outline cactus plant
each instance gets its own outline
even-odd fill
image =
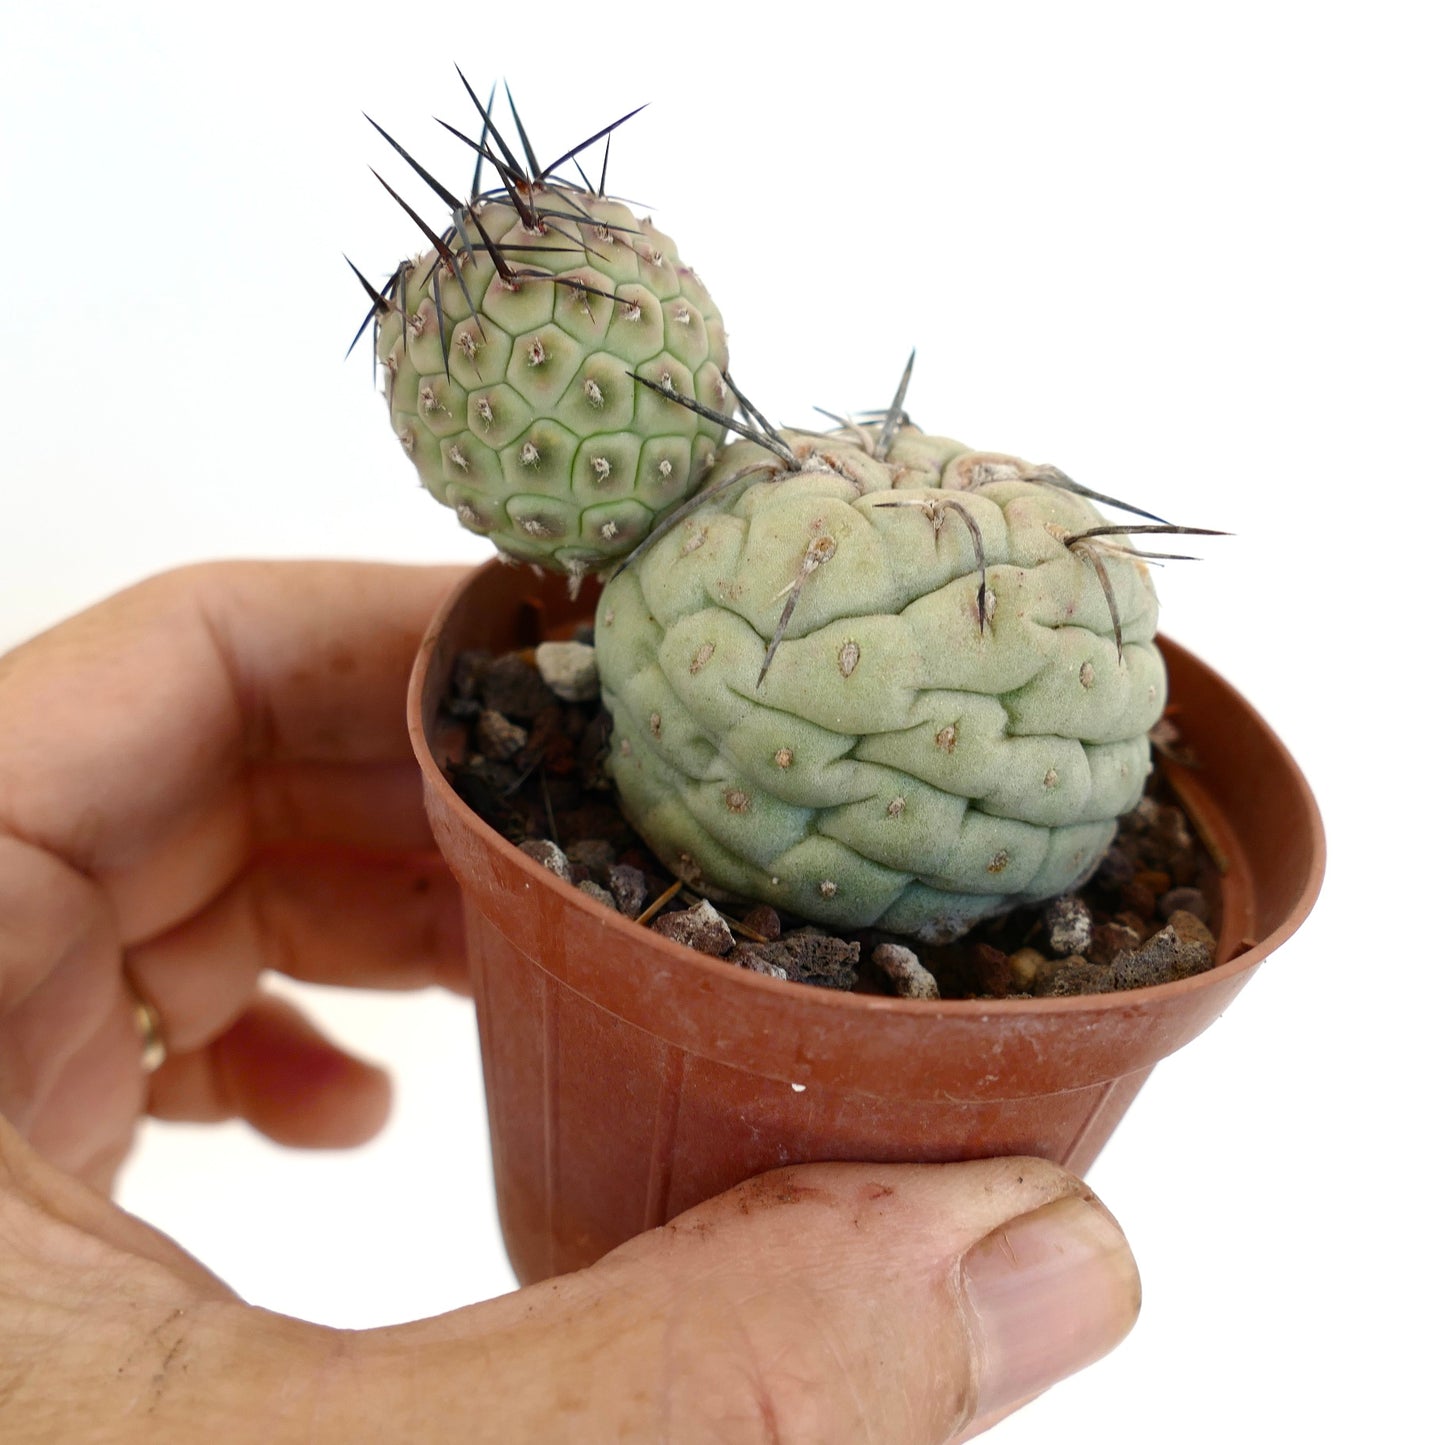
[[[836,928],[874,927],[946,943],[983,917],[1066,892],[1089,875],[1143,790],[1165,691],[1152,582],[1129,533],[1189,531],[1128,507],[1147,521],[1109,524],[1092,503],[1110,501],[1051,469],[921,432],[902,411],[912,361],[886,414],[827,434],[774,429],[732,384],[718,310],[670,241],[623,204],[589,182],[577,158],[628,116],[541,167],[514,107],[520,159],[468,84],[482,123],[476,154],[469,200],[459,201],[378,125],[377,129],[450,210],[450,224],[438,234],[383,180],[432,245],[369,293],[371,327],[395,430],[429,491],[506,555],[570,574],[609,571],[596,625],[597,666],[614,729],[610,771],[628,821],[680,880],[719,899],[749,899]],[[482,162],[495,167],[501,188],[481,190]],[[557,176],[575,162],[582,186]],[[729,430],[741,439],[716,454]]]
[[[1059,472],[927,434],[902,422],[901,395],[886,419],[824,435],[755,428],[723,452],[696,503],[655,534],[602,591],[595,634],[604,701],[614,721],[610,769],[624,813],[661,859],[688,884],[722,899],[746,897],[839,929],[872,925],[939,943],[961,935],[976,919],[1069,890],[1091,871],[1113,838],[1116,818],[1136,805],[1150,767],[1148,733],[1165,706],[1165,673],[1153,639],[1158,608],[1143,556],[1122,544],[1123,533],[1197,529],[1106,523],[1086,491]]]
[[[606,162],[598,186],[565,182],[557,171],[623,123],[617,121],[543,168],[513,107],[522,157],[500,138],[488,107],[466,86],[483,119],[479,143],[448,127],[477,151],[471,193],[465,203],[447,190],[378,125],[377,129],[450,209],[450,225],[435,232],[382,180],[431,242],[429,251],[400,265],[381,289],[364,283],[373,302],[369,316],[394,430],[431,496],[452,508],[465,528],[489,536],[503,554],[578,576],[626,556],[666,512],[688,496],[712,462],[724,434],[720,422],[667,401],[667,393],[702,401],[723,418],[730,410],[726,342],[718,307],[667,236],[605,192]],[[495,168],[503,184],[487,192],[479,190],[483,159]]]

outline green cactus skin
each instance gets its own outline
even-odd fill
[[[469,245],[452,238],[455,275],[433,250],[402,268],[375,335],[393,427],[431,496],[454,509],[465,528],[490,537],[503,554],[577,576],[625,557],[658,520],[693,492],[721,447],[723,428],[638,383],[631,372],[725,414],[730,412],[725,334],[716,305],[667,237],[620,202],[554,181],[528,186],[525,205],[539,224],[531,228],[506,196],[475,202],[466,223]],[[501,275],[481,228],[514,275]]]
[[[1072,889],[1093,870],[1115,833],[1116,818],[1136,805],[1150,767],[1148,733],[1165,706],[1165,673],[1153,639],[1158,607],[1145,565],[1114,539],[1078,542],[1076,535],[1104,522],[1090,502],[1020,461],[903,427],[880,462],[875,427],[821,437],[782,432],[799,463],[793,468],[751,441],[728,446],[705,485],[736,478],[608,583],[598,603],[596,642],[603,697],[614,723],[609,765],[623,812],[664,863],[690,884],[719,899],[755,899],[836,929],[872,926],[938,943],[958,937],[977,919]],[[975,522],[985,561],[982,623],[976,541],[957,507]],[[790,597],[796,604],[760,683],[769,646]]]

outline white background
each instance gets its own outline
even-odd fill
[[[366,307],[341,252],[377,279],[419,240],[366,170],[375,164],[431,216],[437,209],[361,117],[367,109],[459,190],[470,177],[469,156],[429,118],[472,124],[453,61],[480,87],[509,78],[545,160],[637,103],[651,102],[615,142],[608,188],[651,207],[725,311],[738,383],[778,421],[885,404],[910,347],[919,351],[909,409],[926,427],[1034,458],[1171,517],[1236,532],[1159,575],[1166,628],[1240,685],[1292,746],[1319,793],[1331,839],[1330,875],[1317,913],[1208,1035],[1160,1068],[1091,1176],[1134,1240],[1147,1288],[1142,1323],[1115,1356],[996,1431],[999,1442],[1427,1439],[1438,1303],[1439,842],[1438,685],[1441,265],[1438,45],[1423,5],[954,5],[939,19],[908,0],[790,20],[779,5],[706,6],[346,7],[324,20],[304,6],[87,5],[3,5],[0,113],[0,644],[10,644],[121,585],[176,562],[232,555],[479,559],[483,550],[415,487],[361,354],[341,356]],[[289,1156],[234,1128],[147,1131],[121,1195],[259,1303],[326,1323],[364,1325],[431,1314],[511,1287],[492,1217],[472,1017],[457,1000],[321,996],[329,1028],[397,1070],[400,1106],[384,1137],[353,1156]]]

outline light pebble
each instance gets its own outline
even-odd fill
[[[893,983],[900,997],[929,1000],[940,998],[940,992],[936,979],[924,966],[912,950],[901,944],[883,943],[876,946],[871,955],[872,961]]]
[[[599,696],[600,688],[594,647],[573,641],[569,642],[543,642],[535,648],[537,670],[549,689],[562,701],[578,703],[594,700]]]

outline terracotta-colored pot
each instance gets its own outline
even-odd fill
[[[757,1173],[786,1163],[818,1160],[941,1161],[1014,1153],[1045,1156],[1081,1173],[1092,1162],[1156,1063],[1215,1021],[1262,960],[1298,927],[1317,897],[1325,861],[1322,824],[1308,785],[1278,739],[1240,695],[1187,652],[1166,642],[1172,709],[1201,766],[1175,775],[1176,792],[1224,856],[1220,966],[1185,981],[1127,992],[1044,1000],[923,1002],[837,992],[773,979],[688,950],[621,918],[516,851],[463,804],[446,779],[438,711],[458,651],[479,646],[501,651],[568,633],[593,610],[595,590],[571,603],[562,585],[489,562],[445,603],[422,647],[412,680],[408,716],[436,839],[464,891],[501,1226],[513,1267],[523,1284],[585,1266],[622,1241]]]

